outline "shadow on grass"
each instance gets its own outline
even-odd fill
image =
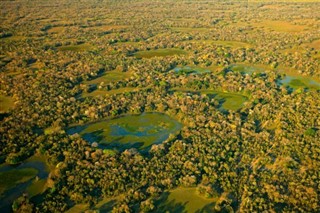
[[[187,213],[186,207],[187,202],[183,203],[179,202],[174,201],[176,200],[170,200],[169,202],[168,198],[170,193],[168,192],[164,192],[156,202],[156,207],[153,213],[161,213],[165,212],[176,213]]]
[[[134,148],[138,150],[142,150],[141,147],[143,147],[144,143],[142,142],[131,142],[123,143],[116,141],[106,144],[102,144],[98,146],[101,148],[114,149],[121,151],[125,151],[123,150]]]
[[[206,205],[201,209],[196,211],[195,213],[210,213],[215,212],[214,209],[215,203],[210,203]]]
[[[105,213],[112,212],[112,210],[115,204],[116,204],[116,200],[111,200],[104,204],[98,209],[100,213]]]

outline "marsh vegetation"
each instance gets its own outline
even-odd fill
[[[100,121],[82,126],[75,127],[68,130],[69,134],[73,134],[78,133],[87,141],[93,145],[94,143],[98,143],[97,145],[103,148],[123,150],[132,148],[143,149],[149,147],[153,144],[158,144],[166,140],[170,134],[174,134],[180,130],[181,124],[164,114],[156,113],[145,113],[147,114],[135,115],[125,115],[125,116],[104,121]]]

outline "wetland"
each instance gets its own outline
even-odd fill
[[[72,128],[67,131],[70,134],[78,133],[87,141],[92,144],[96,142],[100,148],[123,150],[130,148],[136,148],[140,150],[148,148],[153,144],[158,144],[166,140],[170,134],[175,134],[181,129],[182,125],[177,121],[164,114],[158,113],[145,113],[140,115],[126,115],[121,117],[89,124]]]

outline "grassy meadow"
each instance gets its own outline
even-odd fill
[[[21,183],[27,182],[28,181],[35,177],[38,173],[38,172],[36,169],[32,168],[26,168],[22,169],[16,169],[8,171],[0,172],[0,194],[3,194],[5,191],[14,187]]]
[[[0,113],[6,112],[7,111],[12,108],[13,108],[14,104],[14,102],[12,98],[8,96],[6,96],[0,95]]]
[[[136,53],[135,52],[135,57],[138,58],[144,58],[161,57],[177,55],[186,55],[187,53],[186,51],[179,49],[172,48],[170,49],[160,49],[144,51],[140,51]]]
[[[211,198],[209,199],[202,196],[197,193],[196,188],[189,188],[179,187],[175,189],[165,193],[160,197],[160,201],[154,212],[164,212],[168,211],[174,213],[178,213],[182,212],[186,213],[205,212],[212,212],[213,210],[214,205],[217,200],[217,198]]]

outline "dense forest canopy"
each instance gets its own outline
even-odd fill
[[[217,212],[320,212],[320,2],[315,0],[250,1],[178,0],[51,0],[15,1],[1,1],[0,50],[0,212]]]

